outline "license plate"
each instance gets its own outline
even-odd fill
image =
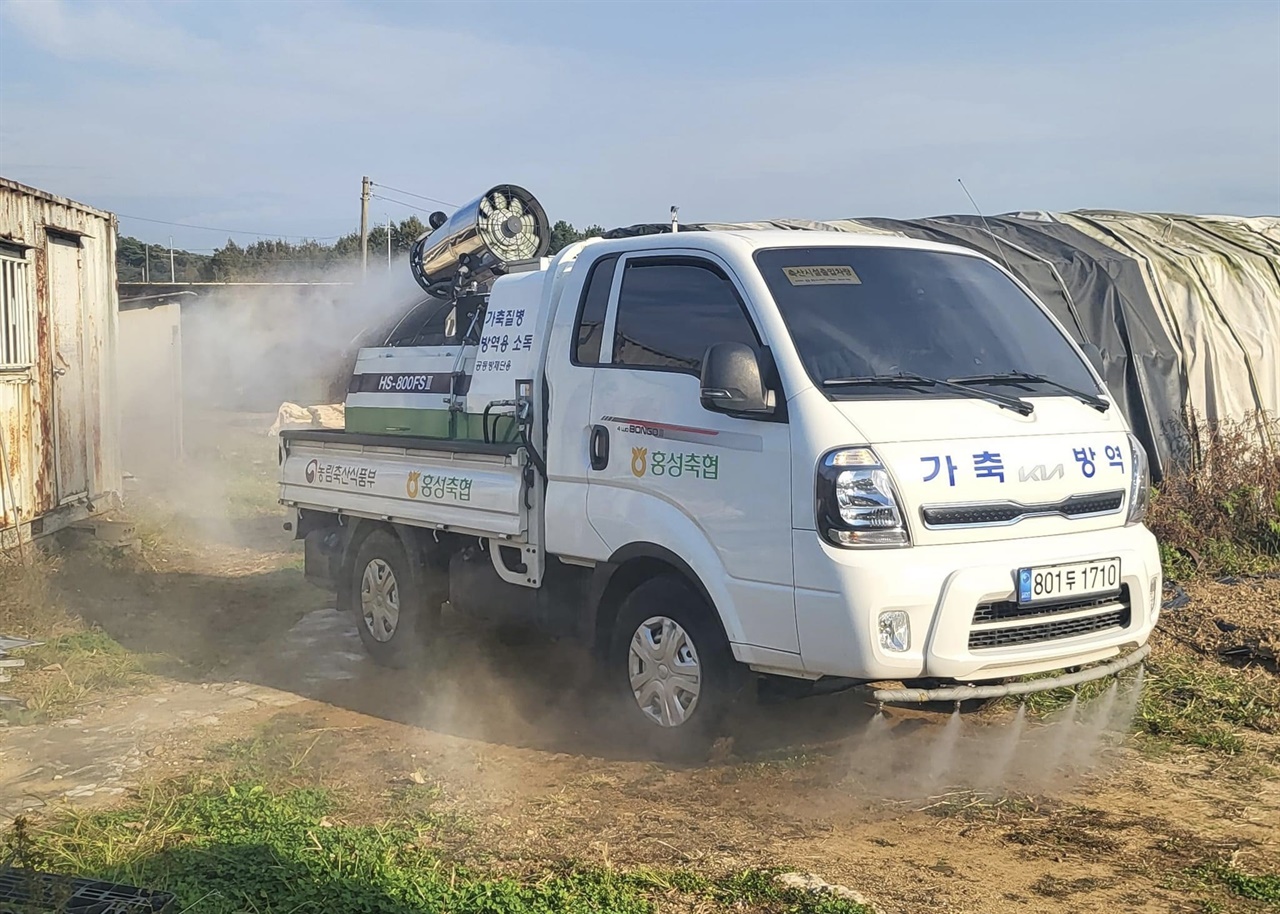
[[[1020,568],[1017,573],[1018,604],[1024,604],[1118,593],[1121,585],[1119,558],[1106,559],[1047,566]]]

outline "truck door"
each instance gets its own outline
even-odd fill
[[[797,652],[791,547],[790,437],[783,417],[737,418],[705,409],[700,402],[700,369],[706,348],[721,341],[763,346],[740,285],[728,265],[705,253],[623,254],[613,272],[607,315],[600,332],[590,403],[591,429],[588,438],[588,516],[593,529],[612,551],[637,543],[658,545],[678,555],[697,573],[719,604],[731,641],[785,652]]]

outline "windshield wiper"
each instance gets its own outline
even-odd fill
[[[909,373],[899,373],[866,376],[824,379],[822,387],[873,386],[944,387],[958,391],[970,397],[979,398],[1026,416],[1034,412],[1034,406],[1019,398],[992,393],[979,391],[960,383]]]
[[[1045,384],[1066,393],[1100,412],[1106,412],[1111,404],[1102,398],[1060,383],[1044,375],[1018,371],[1007,373],[969,376],[949,379],[949,381],[960,384],[1010,383],[1020,386],[1017,382],[1029,382]]]

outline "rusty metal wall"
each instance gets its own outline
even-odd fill
[[[34,364],[22,368],[0,367],[0,425],[13,491],[9,490],[5,474],[0,471],[0,547],[13,545],[16,537],[15,518],[24,537],[46,533],[118,504],[121,490],[119,414],[116,370],[118,333],[115,259],[116,221],[110,214],[0,177],[0,252],[25,259],[29,298],[34,302]],[[50,250],[56,244],[65,268],[73,268],[79,275],[79,295],[52,295],[49,270]],[[86,480],[84,491],[59,491],[58,461],[74,461],[84,474],[70,474]],[[79,339],[55,339],[57,326],[78,328]],[[84,421],[67,422],[68,404],[83,403],[73,411]],[[62,378],[75,378],[75,390],[54,387]],[[63,419],[59,422],[56,397],[62,397]],[[67,309],[81,309],[78,319]]]

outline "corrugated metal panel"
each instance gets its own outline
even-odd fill
[[[0,472],[0,546],[13,544],[15,521],[35,532],[51,530],[118,501],[120,491],[119,428],[116,375],[117,311],[115,283],[115,220],[107,213],[0,178],[0,399],[0,428],[12,486]]]

